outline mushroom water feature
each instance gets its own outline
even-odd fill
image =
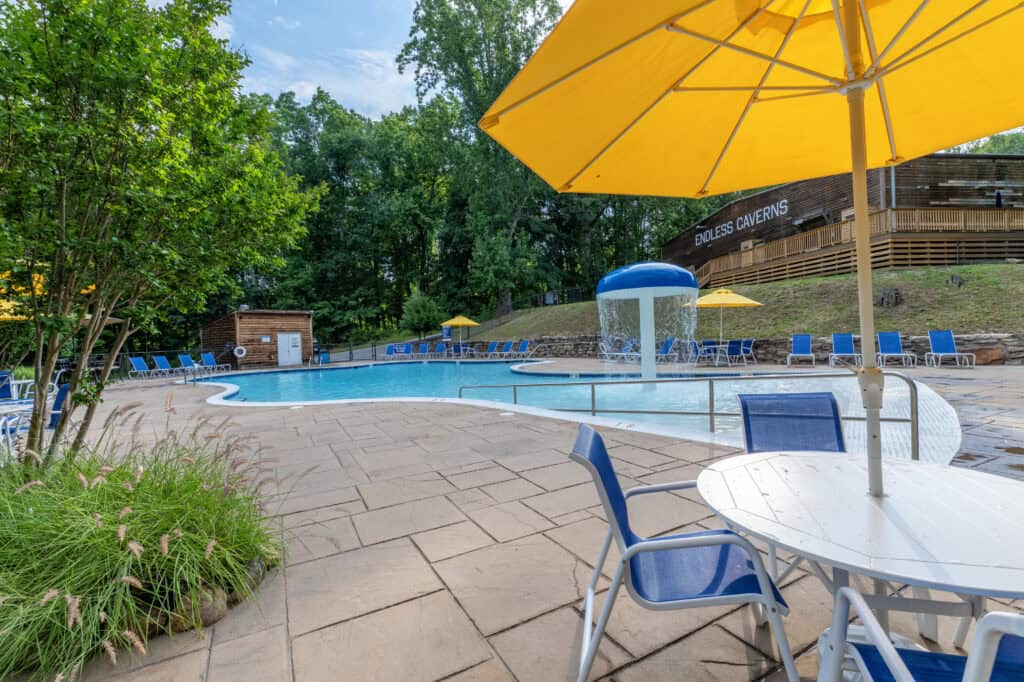
[[[597,298],[602,342],[605,348],[613,352],[626,348],[638,338],[642,379],[655,379],[658,344],[673,336],[677,341],[677,348],[688,349],[696,324],[696,300],[698,296],[698,284],[693,274],[687,270],[671,264],[656,262],[642,262],[625,266],[608,273],[597,284]]]

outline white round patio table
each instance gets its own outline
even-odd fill
[[[883,460],[885,496],[879,499],[868,495],[866,457],[833,453],[777,452],[742,455],[716,462],[700,474],[697,487],[709,507],[734,528],[818,563],[861,575],[962,594],[1024,599],[1024,482],[970,470],[921,461]]]

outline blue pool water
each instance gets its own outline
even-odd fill
[[[557,410],[576,410],[579,418],[590,420],[591,390],[589,381],[599,381],[593,395],[600,423],[681,436],[741,444],[738,417],[717,416],[714,437],[710,437],[708,416],[698,415],[664,414],[668,412],[706,412],[709,404],[707,382],[625,385],[604,382],[618,378],[633,378],[639,375],[543,375],[512,370],[518,363],[498,362],[432,362],[383,363],[354,367],[262,372],[210,378],[206,381],[228,385],[228,391],[210,400],[224,404],[271,404],[353,400],[422,399],[458,399],[460,386],[465,400],[512,404],[512,388],[469,388],[497,384],[520,384],[515,399],[519,406]],[[864,416],[855,376],[824,378],[795,374],[790,378],[730,382],[720,375],[715,387],[715,412],[739,412],[737,393],[832,391],[844,416]],[[960,445],[959,423],[952,408],[927,387],[919,384],[922,444],[934,440],[931,459],[948,461]],[[886,381],[884,417],[909,417],[909,388],[900,380]],[[883,424],[888,448],[905,452],[910,431],[907,424]],[[852,451],[863,446],[863,423],[849,420],[845,425],[848,446]],[[658,414],[633,414],[627,410],[662,412]],[[573,385],[543,387],[553,383],[569,383]]]

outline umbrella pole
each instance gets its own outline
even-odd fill
[[[724,307],[719,305],[720,313],[720,336],[719,340],[720,344],[724,343]]]
[[[884,492],[881,457],[881,429],[880,416],[883,394],[883,376],[876,364],[875,331],[873,311],[872,271],[869,215],[867,188],[867,162],[864,89],[858,86],[847,91],[849,110],[852,171],[852,184],[855,214],[855,225],[858,295],[863,365],[858,374],[866,416],[867,447],[870,495],[882,498]],[[860,50],[858,3],[848,1],[846,9],[847,44],[851,47],[851,60],[857,74],[862,70]]]

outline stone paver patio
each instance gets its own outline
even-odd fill
[[[97,658],[85,671],[85,680],[193,681],[444,680],[471,682],[575,680],[582,597],[606,527],[594,488],[580,467],[566,461],[577,427],[573,422],[437,402],[234,408],[206,405],[213,388],[153,382],[126,383],[107,390],[104,408],[140,401],[148,429],[182,425],[203,416],[230,417],[238,430],[253,434],[275,462],[275,485],[267,505],[280,518],[288,549],[286,563],[265,580],[257,596],[202,633],[153,638],[147,658],[130,658],[126,651],[117,669]],[[609,680],[782,680],[780,668],[767,631],[755,627],[748,607],[662,612],[642,610],[622,591],[591,677]],[[974,371],[918,370],[915,374],[953,402],[965,426],[964,446],[956,464],[1024,477],[1022,390],[1023,368],[997,368]],[[634,432],[603,430],[624,486],[694,478],[712,461],[737,453],[733,449]],[[793,611],[785,623],[802,675],[812,680],[817,670],[815,642],[830,619],[830,596],[814,577],[798,571],[781,589]],[[629,509],[637,531],[650,535],[718,527],[716,519],[692,491],[638,497]],[[893,630],[913,637],[912,617],[893,614]],[[954,620],[940,619],[941,646],[951,647]],[[174,414],[164,412],[169,395]]]

